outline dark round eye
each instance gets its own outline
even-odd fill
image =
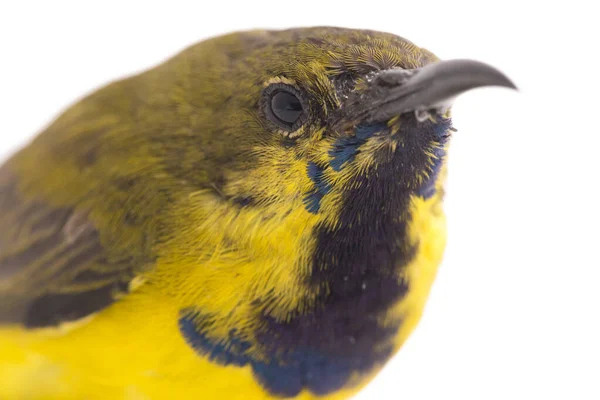
[[[292,86],[281,83],[276,83],[266,88],[264,94],[265,98],[264,100],[265,114],[270,121],[279,127],[289,132],[293,132],[302,126],[308,120],[307,111],[303,97],[299,90]]]
[[[282,91],[277,91],[271,98],[271,108],[275,116],[281,121],[288,124],[294,124],[302,114],[303,110],[301,102],[295,95]]]

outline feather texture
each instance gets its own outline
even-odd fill
[[[432,54],[399,37],[385,33],[322,27],[275,31],[255,31],[232,34],[200,42],[153,69],[108,85],[77,103],[0,169],[0,398],[80,399],[219,398],[238,399],[312,398],[346,399],[366,384],[400,347],[419,319],[445,244],[444,218],[441,209],[449,119],[418,121],[411,113],[369,125],[343,113],[348,93],[363,90],[372,72],[392,68],[414,69],[438,60]],[[264,115],[264,87],[286,84],[306,98],[306,123],[294,132],[284,132]]]

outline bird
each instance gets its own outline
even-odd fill
[[[367,385],[403,345],[419,321],[444,251],[446,234],[443,206],[448,146],[455,132],[450,109],[457,96],[471,89],[492,86],[517,89],[513,82],[495,67],[472,59],[440,60],[433,53],[389,32],[326,27],[242,31],[210,38],[186,48],[159,65],[106,85],[75,103],[0,167],[0,399],[349,399]]]

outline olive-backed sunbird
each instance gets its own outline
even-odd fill
[[[259,30],[230,34],[200,42],[154,68],[103,87],[70,107],[37,137],[0,166],[0,399],[17,399],[347,399],[363,387],[401,347],[420,317],[445,246],[445,221],[442,208],[447,147],[453,132],[449,110],[455,96],[479,86],[515,87],[506,76],[486,64],[468,60],[441,61],[430,52],[390,33],[320,27],[272,31]]]

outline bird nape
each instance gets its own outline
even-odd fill
[[[445,221],[441,206],[448,143],[453,132],[449,110],[455,96],[478,86],[515,87],[502,73],[485,64],[468,60],[440,61],[430,52],[390,33],[323,27],[273,31],[247,31],[209,39],[191,47],[151,70],[110,84],[73,105],[32,142],[0,167],[0,397],[8,399],[226,398],[231,399],[316,398],[347,399],[367,383],[402,345],[420,317],[445,246]]]

